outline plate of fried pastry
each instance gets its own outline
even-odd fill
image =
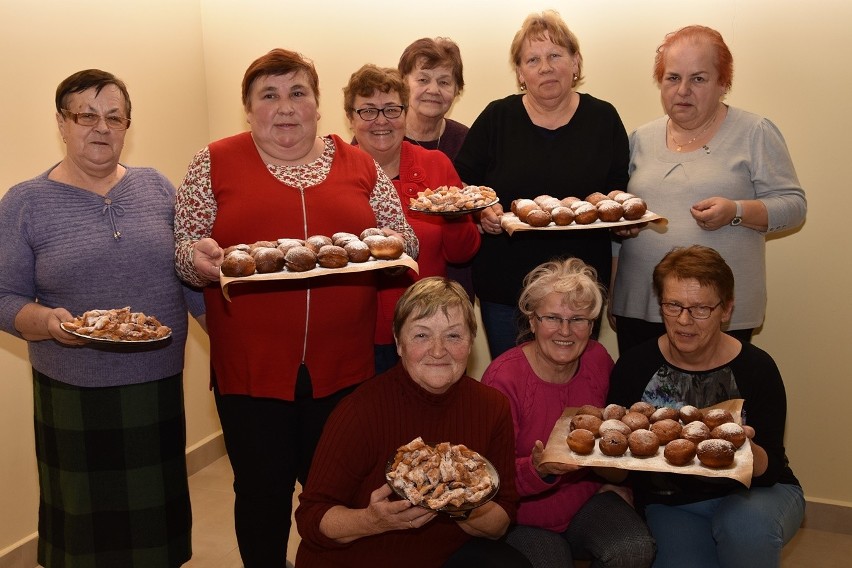
[[[480,211],[499,202],[495,191],[491,187],[470,185],[462,188],[454,186],[444,186],[419,192],[416,198],[411,198],[409,205],[410,210],[426,214],[452,216]]]
[[[419,437],[400,447],[388,462],[386,470],[386,478],[389,485],[398,496],[409,501],[414,505],[455,516],[465,516],[472,510],[485,504],[495,496],[499,488],[499,477],[495,468],[485,457],[463,445],[444,442],[433,446],[426,443]]]
[[[70,334],[92,341],[110,343],[139,343],[163,341],[171,337],[171,329],[158,321],[156,317],[139,312],[132,312],[130,306],[117,309],[98,309],[90,310],[71,320],[60,324],[61,328]]]

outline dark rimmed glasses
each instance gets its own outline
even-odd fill
[[[544,328],[554,331],[562,328],[563,323],[567,323],[570,330],[576,333],[586,332],[591,328],[592,320],[588,318],[578,317],[563,318],[558,316],[548,315],[541,316],[537,314],[533,314],[536,319],[541,323]]]
[[[372,121],[378,118],[380,113],[388,119],[395,119],[400,117],[406,109],[406,105],[393,105],[380,108],[373,108],[371,107],[353,110],[363,121]]]
[[[714,310],[720,306],[722,303],[721,301],[714,306],[683,306],[677,303],[671,302],[664,302],[660,304],[662,313],[668,317],[677,318],[686,310],[693,319],[702,320],[710,318]]]
[[[75,113],[67,109],[62,109],[63,115],[69,118],[78,125],[89,127],[97,125],[102,118],[110,130],[125,130],[130,126],[131,119],[118,116],[104,116],[94,113],[85,112]]]

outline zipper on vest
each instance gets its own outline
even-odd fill
[[[305,363],[307,347],[307,343],[310,315],[310,307],[311,289],[308,284],[306,291],[306,312],[303,343],[303,348],[301,360],[303,364]],[[299,189],[303,219],[303,231],[305,241],[309,237],[307,223],[307,213],[306,208],[304,188],[300,187]]]

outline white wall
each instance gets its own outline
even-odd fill
[[[728,103],[771,117],[784,133],[809,199],[808,219],[802,230],[768,243],[769,307],[766,323],[754,342],[774,356],[786,380],[789,404],[787,440],[789,457],[809,499],[852,506],[852,489],[841,474],[852,469],[852,456],[844,450],[827,457],[820,441],[849,428],[845,420],[852,395],[846,340],[852,305],[844,293],[852,284],[843,171],[851,156],[852,109],[852,68],[844,41],[852,24],[852,4],[839,0],[803,3],[792,0],[718,0],[693,4],[670,0],[527,1],[435,0],[424,4],[377,0],[365,4],[323,0],[301,3],[272,0],[129,0],[113,3],[73,0],[0,1],[0,112],[0,195],[12,184],[36,175],[61,158],[62,150],[53,117],[53,93],[60,79],[85,67],[102,67],[126,79],[134,102],[133,123],[123,158],[128,164],[157,166],[177,185],[193,153],[209,141],[246,128],[240,104],[240,80],[250,61],[274,47],[295,49],[314,59],[320,74],[322,131],[349,135],[343,115],[341,90],[351,73],[366,61],[394,67],[403,48],[417,37],[444,35],[460,43],[467,85],[451,116],[469,125],[487,102],[515,91],[514,77],[507,61],[511,38],[528,12],[556,7],[580,39],[587,81],[582,90],[614,103],[629,130],[661,114],[657,90],[650,77],[654,51],[666,32],[697,22],[721,30],[735,56],[735,79]],[[32,400],[24,342],[3,334],[0,339],[0,512],[0,550],[35,532],[37,493],[32,435]],[[196,327],[189,342],[186,381],[189,444],[194,444],[219,428],[207,388],[206,340]],[[473,370],[477,376],[488,362],[480,342]],[[612,333],[605,329],[602,340],[615,353]]]

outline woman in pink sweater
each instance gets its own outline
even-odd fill
[[[541,462],[544,444],[565,408],[584,405],[605,406],[613,360],[602,345],[590,338],[594,322],[602,310],[603,298],[594,269],[575,258],[543,263],[526,276],[518,306],[528,325],[520,337],[527,340],[493,360],[481,381],[503,392],[509,400],[515,429],[515,458],[517,488],[521,499],[516,526],[507,535],[508,542],[525,554],[535,567],[572,566],[572,558],[595,560],[593,566],[643,567],[651,565],[656,547],[646,526],[627,500],[629,493],[604,482],[612,471]]]

